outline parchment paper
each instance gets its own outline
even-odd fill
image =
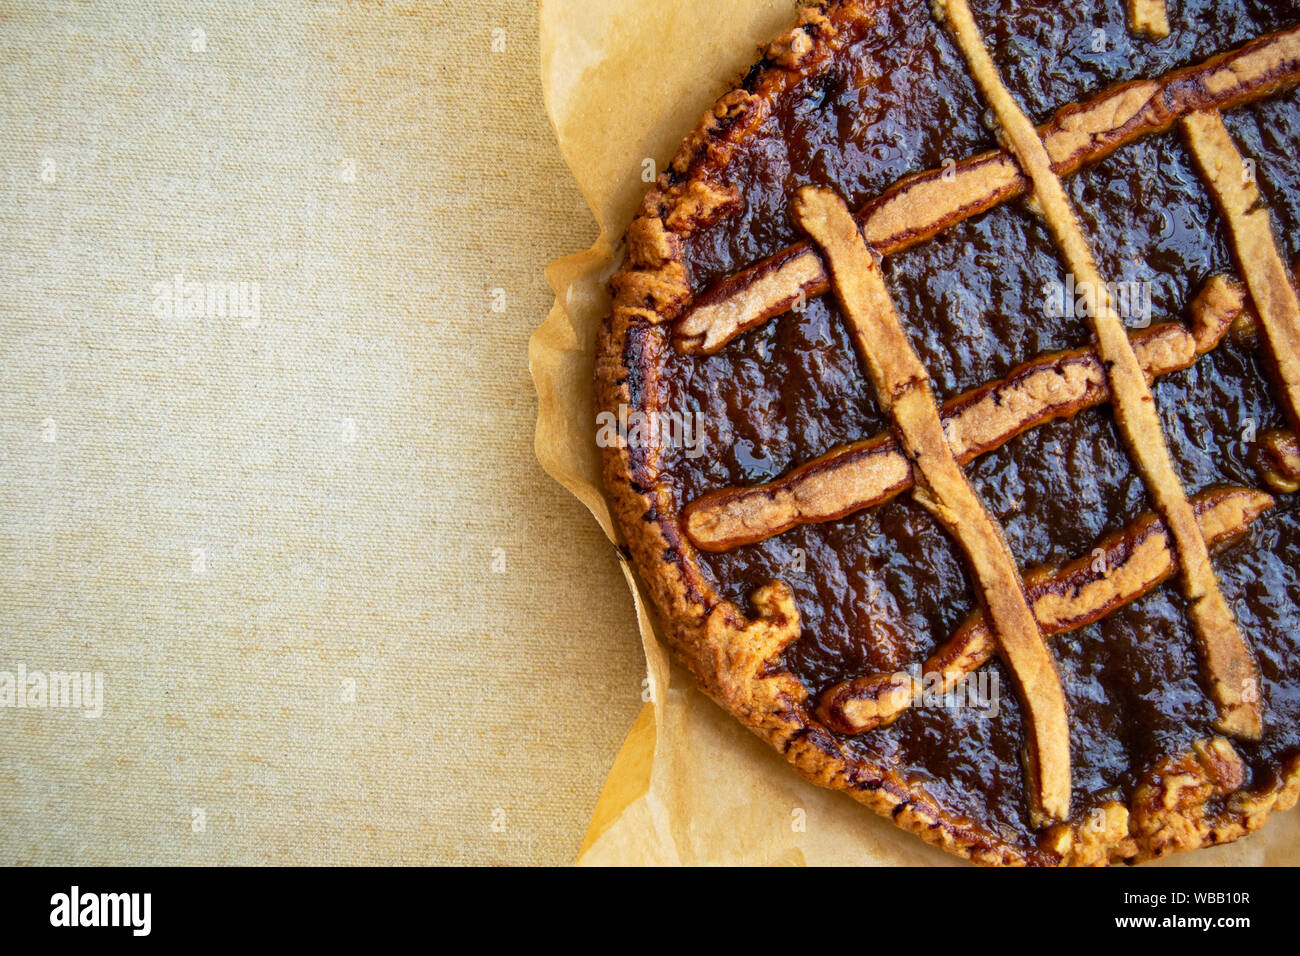
[[[787,0],[543,0],[540,43],[543,90],[559,145],[601,229],[592,248],[553,263],[546,272],[557,303],[530,343],[530,363],[540,399],[536,449],[542,466],[587,506],[613,541],[617,537],[601,489],[592,392],[593,349],[597,328],[609,305],[603,284],[615,265],[618,239],[647,187],[640,175],[646,157],[661,168],[704,111],[756,58],[755,51],[792,22],[796,5]],[[961,862],[905,833],[845,796],[806,784],[781,758],[693,687],[689,674],[672,664],[657,636],[634,575],[623,566],[636,604],[651,693],[610,772],[579,857],[580,864],[950,865]],[[1177,856],[1159,865],[1289,865],[1300,859],[1300,824],[1296,812],[1276,815],[1263,833],[1225,847]]]

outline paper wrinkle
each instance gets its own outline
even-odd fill
[[[618,238],[648,188],[640,174],[646,156],[662,166],[708,107],[743,75],[761,47],[793,23],[797,6],[788,0],[715,0],[706,11],[692,0],[542,0],[540,37],[543,92],[558,143],[601,230],[592,248],[552,263],[545,274],[557,302],[530,342],[529,358],[540,405],[535,448],[542,467],[589,508],[612,542],[618,540],[602,488],[592,384],[596,333],[610,306],[604,286],[619,252]],[[654,694],[611,770],[578,861],[581,865],[961,865],[963,861],[925,843],[845,796],[807,783],[779,755],[702,694],[687,671],[672,662],[655,634],[646,599],[628,562],[624,561]],[[1262,833],[1226,846],[1180,854],[1152,865],[1292,865],[1300,860],[1300,814],[1275,814]]]

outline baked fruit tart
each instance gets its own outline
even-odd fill
[[[597,408],[620,426],[603,436],[605,481],[621,530],[671,646],[706,691],[814,783],[840,790],[929,842],[979,863],[1044,865],[1128,863],[1239,839],[1296,802],[1300,779],[1300,317],[1293,259],[1300,247],[1300,8],[1267,0],[1021,0],[843,0],[809,7],[687,137],[630,224],[596,358]]]

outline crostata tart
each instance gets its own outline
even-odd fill
[[[1237,839],[1296,802],[1300,776],[1300,316],[1295,270],[1300,238],[1300,8],[1288,0],[835,0],[807,8],[685,140],[629,225],[596,362],[598,409],[618,426],[602,445],[611,504],[670,643],[704,690],[817,784],[841,790],[929,842],[980,863],[1046,865],[1132,862]]]

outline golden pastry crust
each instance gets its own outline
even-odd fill
[[[1043,830],[1036,848],[1012,844],[994,829],[948,811],[919,784],[906,780],[900,767],[874,764],[847,752],[838,734],[821,721],[803,683],[780,666],[780,653],[799,638],[799,615],[790,588],[778,581],[754,594],[754,618],[719,594],[702,571],[653,438],[632,448],[625,440],[602,450],[603,473],[611,508],[670,647],[708,695],[779,752],[806,780],[839,790],[931,844],[982,865],[1089,865],[1139,862],[1182,850],[1228,842],[1261,827],[1273,810],[1292,807],[1300,790],[1300,758],[1286,762],[1270,779],[1252,779],[1245,789],[1232,789],[1231,759],[1214,739],[1188,754],[1171,754],[1142,771],[1142,782],[1127,804],[1113,801],[1078,818]],[[649,413],[666,411],[667,384],[660,378],[667,352],[674,348],[673,325],[691,304],[681,244],[699,224],[727,214],[732,202],[719,173],[770,111],[773,100],[835,55],[848,28],[895,0],[827,0],[801,15],[799,23],[772,45],[762,67],[710,109],[648,193],[628,233],[627,257],[611,282],[613,308],[598,337],[595,375],[597,410],[615,410],[622,405]],[[1135,84],[1127,93],[1138,116],[1104,148],[1109,151],[1152,127],[1167,128],[1177,116],[1144,117],[1151,107],[1144,88]],[[734,327],[716,341],[704,325],[678,343],[704,352],[735,336]],[[826,281],[820,260],[814,255],[803,266],[814,271],[794,286]],[[1008,193],[1025,191],[1024,177],[1013,168]],[[1003,153],[980,161],[1001,164]],[[1085,160],[1073,155],[1074,169]]]

